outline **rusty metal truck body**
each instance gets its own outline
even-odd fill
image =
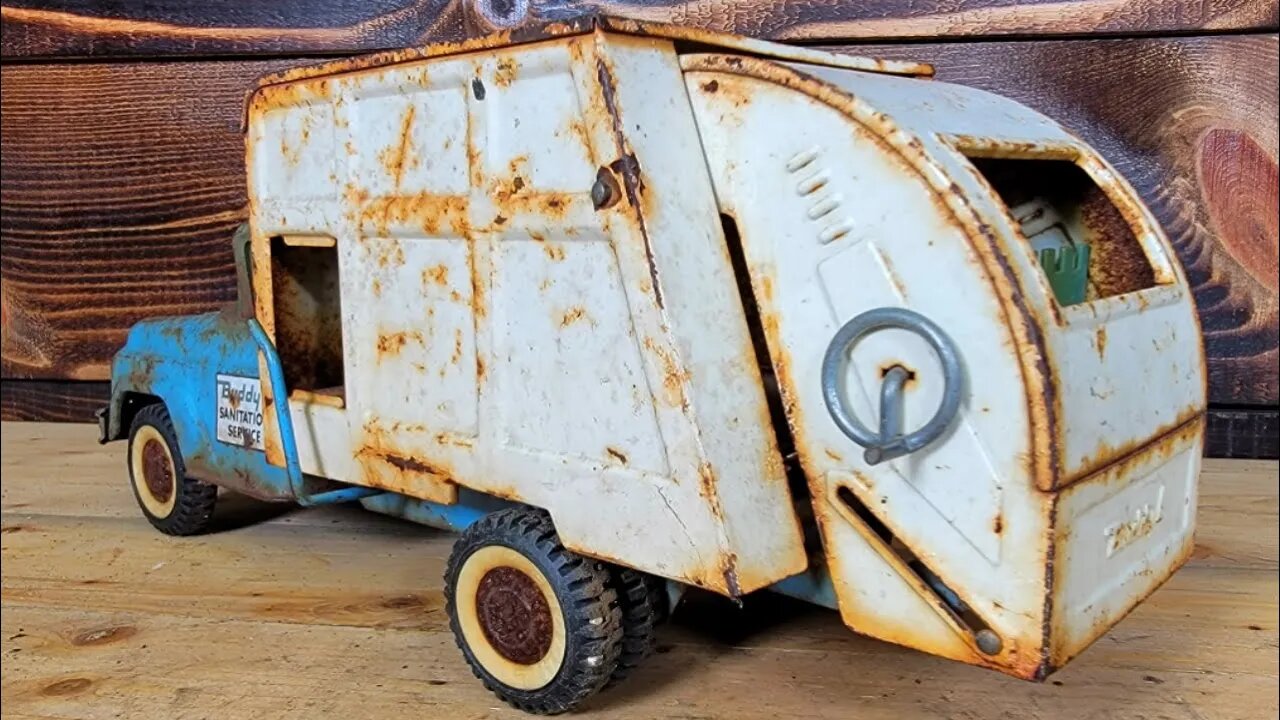
[[[1086,647],[1166,579],[1190,554],[1203,424],[1205,374],[1191,292],[1162,231],[1115,169],[1058,124],[1003,97],[927,79],[931,69],[599,17],[528,33],[331,63],[266,78],[248,99],[246,125],[253,310],[243,312],[261,340],[257,372],[265,462],[379,510],[451,527],[477,501],[544,509],[565,548],[579,555],[734,597],[769,588],[835,607],[854,631],[1026,678],[1041,678]],[[882,418],[881,446],[849,426],[891,413],[903,429],[936,425],[927,441],[902,443]],[[119,361],[107,437],[124,434],[120,397],[154,392],[129,385]],[[212,473],[201,480],[243,490],[246,483]],[[1061,290],[1077,261],[1078,292]],[[297,486],[257,495],[298,497]]]

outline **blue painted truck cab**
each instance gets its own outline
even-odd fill
[[[234,306],[212,313],[145,320],[132,327],[124,346],[113,359],[110,403],[103,417],[103,440],[121,439],[128,435],[130,418],[139,406],[157,400],[164,402],[171,418],[188,475],[265,500],[294,500],[285,470],[267,462],[261,440],[261,396],[257,348],[246,321]],[[220,425],[227,437],[218,439]]]

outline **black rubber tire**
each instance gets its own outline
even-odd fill
[[[608,686],[612,686],[624,679],[652,653],[655,643],[657,626],[665,617],[666,598],[661,581],[653,576],[628,568],[614,566],[611,573],[611,583],[618,595],[622,616],[623,637],[622,650],[617,667],[611,676]]]
[[[189,536],[204,532],[210,525],[216,503],[218,490],[216,486],[186,476],[185,467],[171,419],[163,403],[156,403],[147,406],[138,411],[131,424],[127,459],[131,486],[137,502],[144,515],[154,527],[163,533],[176,536]],[[149,510],[139,495],[138,485],[133,476],[134,471],[132,462],[135,438],[142,426],[150,426],[158,432],[166,444],[173,463],[176,498],[172,509],[166,517],[159,517]]]
[[[547,513],[537,509],[518,508],[493,512],[469,527],[455,542],[445,575],[446,608],[456,642],[477,678],[502,701],[524,712],[547,715],[570,711],[604,687],[614,672],[622,649],[622,615],[615,590],[610,585],[610,569],[598,561],[580,556],[564,548]],[[566,639],[564,657],[557,673],[545,686],[532,690],[515,688],[505,684],[492,675],[474,655],[459,624],[456,593],[459,575],[467,559],[476,551],[494,545],[504,546],[524,556],[541,572],[550,585],[562,612]]]

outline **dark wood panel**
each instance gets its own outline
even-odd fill
[[[121,3],[108,0],[6,0],[0,10],[4,21],[0,39],[0,53],[6,58],[146,56],[351,53],[461,38],[464,32],[463,9],[457,0],[321,0],[265,0],[261,1],[221,0],[197,3],[186,0],[160,0],[144,3]]]
[[[191,63],[8,65],[3,68],[2,240],[3,370],[7,377],[105,379],[110,358],[130,324],[147,315],[210,309],[233,295],[229,232],[244,214],[242,147],[237,128],[243,89],[255,75],[288,62],[212,61]],[[1128,40],[1095,40],[859,46],[857,50],[936,61],[942,77],[1008,94],[1056,117],[1094,143],[1133,182],[1171,234],[1196,286],[1210,355],[1211,397],[1216,402],[1271,404],[1277,403],[1276,210],[1277,44],[1276,35]]]
[[[43,381],[4,379],[0,381],[0,420],[75,422],[94,422],[94,412],[107,403],[111,385],[107,382]]]
[[[230,235],[244,216],[243,138],[239,131],[244,90],[260,75],[297,62],[207,62],[6,66],[0,69],[0,125],[4,161],[0,165],[0,302],[4,377],[107,379],[110,359],[131,323],[148,316],[206,311],[235,297]]]
[[[305,54],[361,52],[456,38],[468,33],[603,12],[777,39],[827,41],[861,38],[911,38],[1023,35],[1147,34],[1275,29],[1279,17],[1276,3],[1254,0],[1171,0],[1157,3],[1144,0],[889,0],[874,2],[751,0],[601,0],[589,3],[566,0],[386,0],[374,3],[357,0],[265,0],[260,2],[160,0],[144,3],[122,3],[105,0],[10,0],[4,3],[0,51],[6,57],[99,57],[125,55]]]
[[[1172,240],[1193,284],[1209,358],[1211,402],[1273,405],[1280,401],[1277,288],[1278,229],[1277,146],[1277,35],[1251,36],[859,46],[856,51],[935,62],[939,79],[983,88],[1018,100],[1051,116],[1095,146],[1131,183],[1156,214]]]
[[[1280,456],[1280,409],[1271,408],[1211,409],[1208,416],[1205,454],[1209,457],[1275,459]]]

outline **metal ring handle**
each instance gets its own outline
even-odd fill
[[[869,464],[877,464],[921,449],[942,435],[957,416],[962,396],[963,372],[957,348],[949,336],[936,324],[921,314],[904,308],[883,307],[867,311],[848,321],[834,336],[824,356],[821,377],[823,397],[829,412],[839,429],[856,443],[865,448],[864,457]],[[886,372],[881,386],[880,423],[879,433],[868,430],[851,410],[842,391],[843,363],[853,345],[868,334],[887,328],[903,329],[917,334],[928,342],[942,362],[944,385],[942,401],[932,418],[917,430],[905,435],[901,431],[902,389],[909,376],[909,372],[897,365]]]

